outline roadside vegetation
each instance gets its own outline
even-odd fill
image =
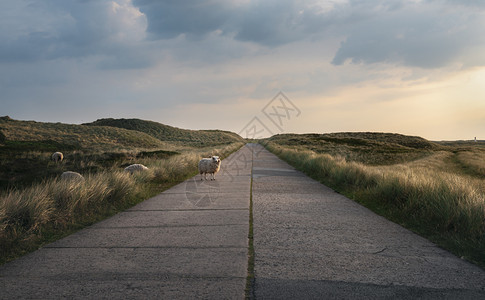
[[[43,245],[126,209],[196,174],[198,159],[212,155],[219,155],[222,159],[243,145],[243,139],[234,134],[229,140],[225,131],[222,138],[215,135],[213,139],[205,136],[204,145],[196,147],[180,141],[162,141],[144,132],[104,126],[91,126],[18,121],[3,116],[0,120],[0,264],[32,251]],[[67,170],[81,173],[85,177],[85,181],[61,180],[58,175]],[[124,171],[124,167],[134,163],[140,163],[148,167],[149,171],[136,173],[132,175]],[[56,164],[49,159],[54,150],[64,152],[64,160]]]
[[[370,133],[340,133],[334,134],[277,135],[260,142],[267,148],[292,165],[310,176],[368,207],[379,214],[416,232],[456,254],[485,268],[485,142],[451,142],[443,143],[431,142],[421,138],[392,134]]]

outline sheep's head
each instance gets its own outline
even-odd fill
[[[220,164],[221,160],[220,160],[219,156],[212,156],[212,161],[217,164]]]

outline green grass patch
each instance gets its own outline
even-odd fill
[[[66,151],[70,151],[80,149],[80,145],[76,145],[64,144],[56,141],[50,140],[43,141],[5,141],[0,150],[0,155],[8,155],[15,154],[15,152],[20,152],[37,151],[41,152],[45,151],[47,152]]]

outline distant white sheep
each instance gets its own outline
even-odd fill
[[[71,171],[65,171],[67,172],[63,172],[60,177],[63,180],[75,180],[84,181],[84,177],[79,173]]]
[[[132,174],[136,172],[145,171],[149,169],[145,166],[141,164],[132,164],[132,165],[125,167],[127,168],[123,169],[131,174]]]
[[[213,156],[210,158],[204,158],[199,161],[198,166],[199,173],[201,174],[201,179],[202,181],[203,179],[207,180],[206,176],[207,174],[211,174],[212,176],[211,180],[215,180],[215,173],[216,173],[220,170],[221,162],[220,158],[217,156]],[[202,176],[203,174],[204,176],[203,178]]]
[[[57,163],[62,161],[63,159],[63,154],[60,152],[56,152],[52,154],[51,159],[55,162]]]

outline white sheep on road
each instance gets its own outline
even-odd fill
[[[56,152],[52,154],[51,159],[55,162],[57,163],[62,161],[63,159],[63,154],[60,152]]]
[[[198,165],[199,173],[201,174],[201,180],[205,179],[207,181],[206,174],[211,174],[212,176],[211,180],[215,180],[215,173],[216,173],[220,170],[221,162],[220,158],[217,156],[213,156],[210,158],[204,158],[199,161]],[[203,178],[202,176],[203,174],[204,176]]]

